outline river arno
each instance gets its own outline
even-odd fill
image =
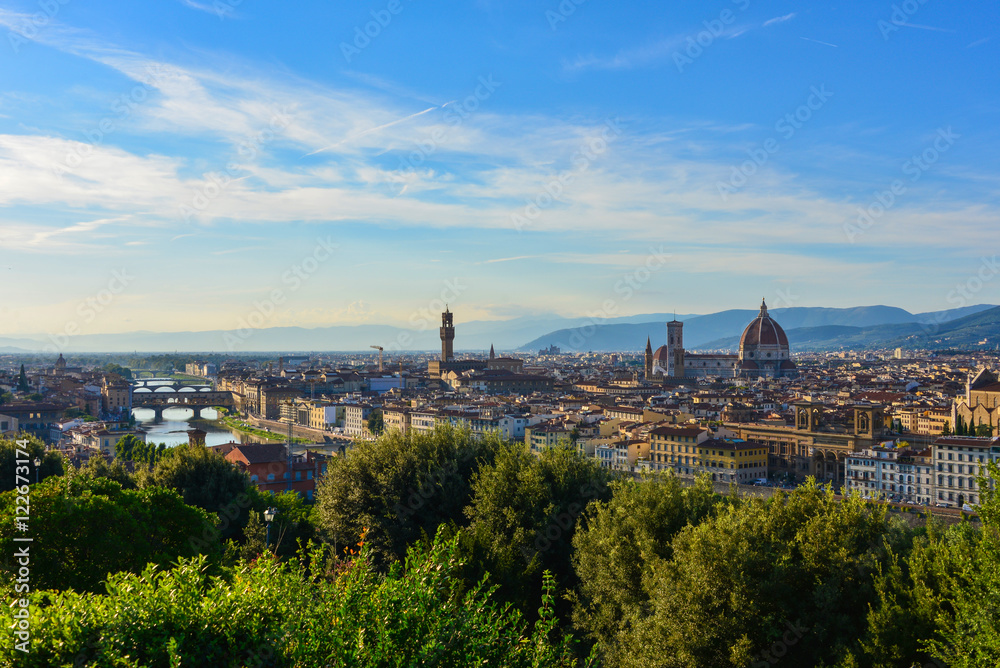
[[[188,439],[187,431],[196,427],[206,432],[206,445],[218,445],[235,441],[244,443],[263,442],[262,439],[228,429],[215,420],[218,416],[215,410],[205,409],[201,412],[205,417],[201,419],[193,419],[191,410],[180,408],[163,410],[163,420],[154,423],[154,410],[137,408],[133,411],[138,425],[147,432],[146,441],[152,443],[165,443],[169,447],[187,443]]]

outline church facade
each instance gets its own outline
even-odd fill
[[[791,358],[787,337],[778,323],[768,314],[766,304],[763,300],[757,317],[747,325],[741,337],[738,354],[694,354],[686,352],[683,345],[683,322],[675,320],[667,323],[667,343],[654,352],[648,338],[645,356],[646,376],[648,380],[711,377],[733,378],[740,377],[749,379],[797,376],[797,369]]]
[[[984,368],[967,382],[966,394],[953,403],[951,429],[955,428],[958,418],[962,419],[963,424],[977,426],[989,426],[992,434],[1000,434],[1000,384],[996,374],[989,370]]]

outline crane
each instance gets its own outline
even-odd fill
[[[379,364],[378,368],[379,372],[383,372],[383,350],[384,350],[382,346],[375,345],[371,345],[370,348],[377,349],[379,352]]]

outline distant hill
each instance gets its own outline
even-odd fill
[[[74,336],[60,352],[159,352],[370,351],[369,345],[382,345],[391,356],[396,352],[433,351],[439,349],[439,314],[426,313],[414,318],[409,328],[373,324],[320,327],[268,327],[240,332],[231,329],[194,332],[138,332]],[[598,320],[566,317],[545,313],[498,321],[456,321],[456,351],[487,351],[492,344],[499,352],[517,350],[536,351],[553,343],[566,350],[642,351],[648,335],[655,348],[664,343],[666,322],[675,316],[671,313],[653,313]],[[996,307],[982,305],[914,315],[904,310],[885,306],[869,306],[844,309],[801,307],[771,309],[771,313],[785,329],[800,350],[828,347],[872,345],[871,341],[899,340],[902,347],[917,347],[909,338],[933,330],[943,333],[951,324],[989,312]],[[747,323],[757,315],[758,310],[738,309],[703,315],[677,314],[684,323],[685,347],[690,350],[732,348]],[[47,336],[0,338],[0,352],[19,354],[55,352]],[[970,328],[965,335],[953,334],[953,342],[923,346],[961,345],[956,341],[975,338],[980,332]],[[836,330],[840,327],[856,328],[863,331]],[[985,325],[984,336],[989,337],[989,325]],[[791,334],[797,329],[812,330]]]
[[[1000,307],[992,307],[955,319],[941,319],[939,323],[916,322],[880,325],[869,327],[847,327],[841,326],[807,327],[785,330],[792,350],[803,351],[853,350],[877,348],[936,349],[954,348],[969,349],[996,348],[1000,341]],[[706,347],[716,349],[738,349],[739,336],[731,336],[709,342]]]
[[[986,324],[997,307],[981,305],[973,307],[915,315],[896,307],[872,306],[841,309],[814,307],[800,307],[769,309],[770,313],[785,331],[794,350],[821,350],[891,346],[896,347],[915,347],[972,346],[990,335],[990,324],[958,334],[959,329],[981,317]],[[647,335],[651,336],[654,348],[664,343],[665,321],[624,325],[600,325],[585,329],[567,328],[549,333],[521,346],[522,350],[537,350],[554,344],[567,351],[641,351],[644,347]],[[684,321],[685,348],[689,350],[736,350],[744,327],[759,313],[755,310],[728,310],[718,313],[695,317]],[[942,336],[954,330],[955,334],[946,342]],[[936,331],[940,336],[930,336]]]

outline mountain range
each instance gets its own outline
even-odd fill
[[[996,346],[1000,340],[1000,308],[986,304],[941,311],[914,314],[896,307],[878,306],[846,308],[798,307],[769,309],[769,313],[786,331],[792,351],[811,351],[884,347],[931,348],[963,346]],[[641,351],[648,336],[654,349],[665,342],[665,322],[659,321],[631,324],[601,324],[588,327],[568,328],[549,333],[522,346],[522,350],[535,350],[555,345],[566,351]],[[688,350],[737,350],[743,329],[759,314],[757,310],[728,310],[708,315],[694,316],[684,320],[684,347]],[[989,343],[979,344],[985,338]]]
[[[369,351],[371,345],[382,345],[388,353],[438,350],[440,342],[436,321],[419,330],[383,325],[350,325],[312,328],[276,327],[238,331],[164,332],[137,331],[128,333],[79,335],[61,342],[45,335],[0,339],[0,353],[108,352],[172,352]],[[914,348],[977,346],[984,338],[995,346],[1000,332],[1000,309],[991,305],[978,305],[943,311],[913,314],[897,307],[871,306],[849,308],[797,307],[769,309],[770,313],[788,334],[793,351],[895,346]],[[603,319],[567,318],[552,314],[531,315],[502,321],[456,321],[456,351],[487,351],[492,344],[499,351],[536,351],[554,344],[566,351],[641,351],[648,336],[655,348],[664,343],[666,322],[676,316],[671,313],[655,313]],[[676,318],[684,322],[685,347],[690,350],[736,349],[741,332],[759,311],[736,309],[706,315],[678,314]]]

